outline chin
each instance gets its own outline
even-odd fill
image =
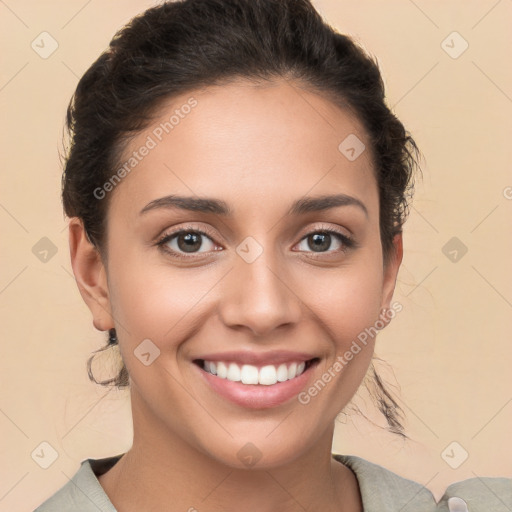
[[[306,451],[304,436],[297,434],[296,438],[290,436],[285,430],[283,435],[275,435],[274,439],[270,439],[274,434],[269,435],[267,430],[259,436],[255,435],[251,437],[230,439],[223,445],[212,446],[210,441],[210,445],[205,445],[202,451],[206,453],[208,457],[226,466],[236,469],[258,470],[278,468],[291,463]]]

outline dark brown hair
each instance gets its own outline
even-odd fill
[[[326,23],[308,0],[183,0],[163,3],[147,10],[134,18],[114,36],[107,50],[102,53],[81,78],[68,107],[66,123],[70,142],[66,157],[62,182],[63,205],[67,217],[81,217],[89,240],[107,263],[107,219],[109,196],[99,201],[93,192],[109,180],[120,164],[120,156],[130,138],[149,125],[163,102],[179,94],[240,79],[256,82],[283,78],[320,95],[354,114],[364,127],[369,141],[379,193],[379,220],[384,263],[388,262],[393,252],[393,236],[400,233],[408,212],[408,202],[413,190],[413,175],[419,151],[413,139],[386,104],[384,86],[376,59],[372,57],[350,38],[337,32]],[[387,420],[391,431],[406,437],[399,419],[401,409],[384,387],[372,364],[371,369],[377,393],[374,399]],[[130,385],[126,369],[123,363],[116,378],[97,383],[122,387]],[[89,360],[89,375],[96,382],[92,374]]]

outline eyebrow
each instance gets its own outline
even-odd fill
[[[140,215],[144,214],[152,210],[164,208],[167,209],[177,209],[205,213],[211,213],[226,216],[231,216],[233,212],[229,206],[225,201],[212,198],[170,195],[153,200],[149,203],[141,210]],[[288,212],[288,215],[297,215],[328,210],[336,207],[347,206],[356,206],[362,210],[368,219],[368,211],[364,203],[357,198],[344,194],[336,194],[334,195],[325,195],[314,197],[308,197],[300,199],[294,202]]]

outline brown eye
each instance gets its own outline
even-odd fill
[[[163,250],[170,254],[179,258],[187,258],[186,254],[204,254],[216,249],[217,247],[210,236],[206,233],[197,229],[182,229],[166,235],[156,244]],[[206,249],[201,252],[200,249]]]
[[[312,232],[305,236],[300,242],[306,241],[307,247],[303,250],[319,253],[326,252],[343,252],[354,246],[354,241],[345,235],[335,230],[327,229]],[[329,251],[329,249],[335,239],[341,247],[333,251]]]
[[[177,244],[179,249],[185,252],[194,252],[201,248],[202,244],[201,235],[196,233],[187,233],[185,234],[180,234],[176,235]]]

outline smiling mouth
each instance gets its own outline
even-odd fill
[[[268,365],[258,366],[247,364],[241,364],[231,361],[209,361],[202,359],[197,359],[193,361],[203,371],[218,378],[247,385],[258,385],[269,386],[292,380],[298,377],[310,368],[318,363],[320,359],[316,357],[306,361],[293,361],[276,365]]]

